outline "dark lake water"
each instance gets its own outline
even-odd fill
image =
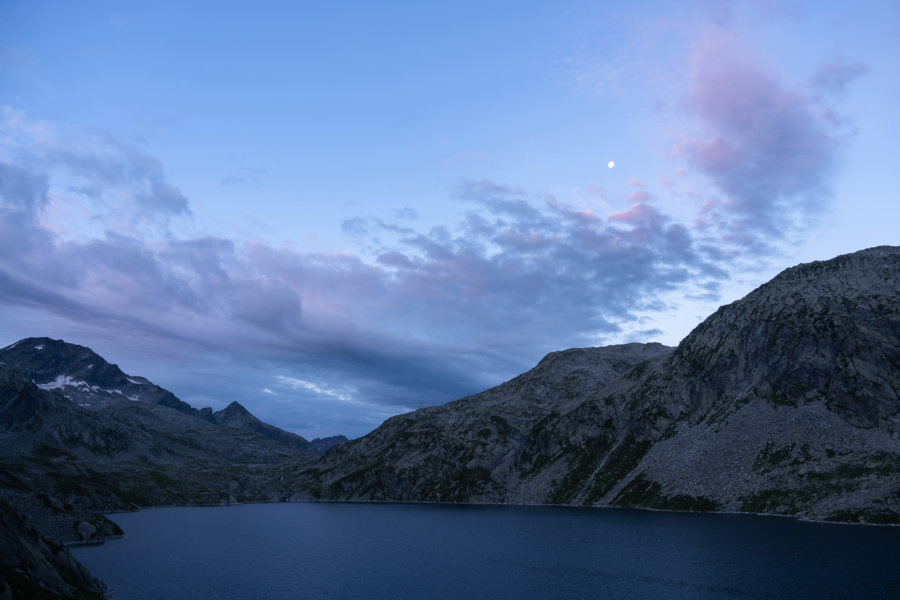
[[[900,528],[831,525],[743,515],[712,515],[604,509],[396,504],[264,504],[199,508],[163,508],[111,515],[127,535],[100,546],[74,547],[73,554],[113,589],[114,599],[243,599],[364,598],[368,599],[499,598],[711,599],[716,598],[900,598]]]

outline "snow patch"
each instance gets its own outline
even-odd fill
[[[34,350],[38,350],[39,351],[43,349],[44,347],[44,345],[38,345],[34,347]]]
[[[132,383],[135,384],[141,385],[143,382],[136,380],[130,377],[127,377],[127,380]]]
[[[75,380],[68,376],[64,375],[59,375],[56,379],[50,382],[42,383],[36,383],[35,381],[37,387],[43,390],[54,390],[69,386],[76,387],[81,387],[85,386],[90,387],[86,382]]]
[[[68,387],[75,387],[82,391],[101,392],[108,394],[116,394],[123,395],[122,390],[108,390],[100,388],[99,386],[90,384],[84,381],[76,380],[69,376],[65,375],[59,375],[56,379],[50,382],[42,383],[34,382],[38,388],[45,390],[56,390]]]
[[[140,401],[138,397],[134,395],[130,396],[127,396],[127,399],[131,401],[136,402]]]
[[[119,389],[103,389],[96,385],[92,385],[84,381],[76,380],[69,376],[65,375],[60,375],[54,380],[49,382],[41,383],[34,382],[38,388],[48,391],[53,390],[58,390],[69,387],[73,387],[85,392],[102,393],[110,395],[117,394],[124,397],[124,393]],[[128,396],[129,400],[138,401],[137,396]]]

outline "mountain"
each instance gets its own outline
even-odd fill
[[[347,437],[343,435],[337,435],[335,436],[331,436],[324,438],[316,438],[310,441],[310,444],[318,454],[323,454],[336,445],[344,443],[348,441]]]
[[[541,503],[780,514],[835,521],[900,522],[900,248],[881,247],[788,269],[741,300],[720,308],[673,349],[654,344],[582,349],[551,354],[529,372],[491,390],[444,405],[394,417],[367,436],[335,448],[297,477],[293,484],[312,498],[361,500]]]
[[[216,504],[243,501],[280,500],[290,493],[278,486],[286,469],[312,460],[317,450],[304,438],[261,422],[236,402],[221,411],[197,410],[142,377],[129,376],[87,348],[47,338],[27,338],[0,351],[0,498],[30,517],[35,528],[58,543],[114,534],[115,526],[96,513],[161,504]],[[90,525],[77,530],[78,522]]]
[[[317,448],[300,436],[265,423],[253,415],[237,402],[232,402],[225,409],[213,412],[209,408],[201,410],[201,416],[212,423],[240,430],[251,431],[267,438],[308,453],[318,453]]]
[[[117,365],[111,364],[86,347],[47,338],[27,338],[0,350],[0,365],[19,372],[34,382],[40,389],[59,392],[69,400],[85,408],[100,409],[125,400],[168,406],[186,414],[196,415],[198,411],[176,397],[172,393],[153,384],[143,377],[130,376],[121,371]]]
[[[128,375],[86,347],[46,338],[27,338],[0,350],[0,593],[0,597],[101,597],[104,589],[71,556],[61,544],[106,539],[123,533],[101,513],[157,505],[184,504],[216,504],[252,501],[280,501],[291,497],[283,483],[285,472],[314,459],[318,448],[299,436],[261,422],[236,401],[221,411],[197,410],[145,378]]]
[[[333,445],[348,440],[343,435],[323,440],[308,441],[300,436],[262,422],[237,402],[233,402],[223,410],[213,412],[211,408],[196,409],[179,399],[172,393],[139,376],[126,375],[116,364],[111,364],[87,347],[47,338],[27,338],[0,350],[0,366],[17,371],[34,382],[42,390],[57,392],[84,409],[99,410],[127,401],[169,407],[190,416],[197,416],[213,424],[250,431],[308,453],[322,453]]]
[[[525,441],[539,424],[556,418],[587,400],[599,389],[613,381],[635,366],[656,361],[673,350],[660,344],[628,344],[601,348],[573,349],[551,353],[532,370],[490,390],[446,404],[392,417],[369,435],[334,449],[307,472],[314,480],[301,483],[317,497],[340,499],[424,501],[528,502],[529,498],[512,498],[507,489],[520,475]]]

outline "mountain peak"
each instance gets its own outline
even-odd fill
[[[260,420],[253,415],[242,405],[238,401],[233,401],[223,409],[212,414],[216,423],[227,425],[232,425],[237,423],[258,422]]]
[[[0,365],[16,370],[31,380],[40,388],[47,391],[57,391],[71,401],[85,407],[101,408],[112,403],[136,401],[165,405],[189,414],[195,414],[195,410],[166,390],[153,384],[143,377],[130,376],[87,347],[45,337],[32,337],[23,339],[0,350]]]
[[[714,395],[701,402],[694,392],[685,391],[692,399],[684,399],[702,412],[722,397],[760,397],[772,403],[797,405],[822,398],[830,409],[859,426],[900,430],[900,396],[889,379],[895,377],[900,358],[897,335],[900,330],[900,296],[896,282],[900,281],[900,248],[883,246],[789,268],[739,301],[722,307],[691,332],[676,349],[669,366],[687,379],[707,381],[706,387]]]

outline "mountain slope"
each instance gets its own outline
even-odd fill
[[[103,588],[59,544],[66,542],[94,541],[123,533],[100,513],[146,506],[174,504],[217,504],[247,501],[281,501],[291,494],[283,485],[284,472],[314,458],[316,449],[303,438],[263,423],[235,402],[222,411],[197,410],[142,377],[129,376],[87,348],[47,338],[28,338],[0,350],[0,530],[0,597],[101,597]]]
[[[77,523],[89,523],[91,536],[102,537],[113,532],[113,525],[95,513],[160,504],[215,504],[239,501],[281,500],[285,494],[277,483],[286,468],[312,460],[316,450],[303,438],[264,424],[236,403],[216,414],[224,421],[220,424],[145,379],[126,375],[86,348],[43,338],[29,338],[0,350],[0,497],[31,517],[35,527],[55,542],[82,540],[85,529],[77,530]],[[61,385],[50,385],[46,382],[66,382]]]
[[[232,402],[225,409],[212,413],[209,420],[214,423],[228,427],[252,431],[265,437],[305,452],[318,453],[318,449],[302,437],[265,423],[254,416],[237,402]]]
[[[0,598],[56,599],[61,598],[104,598],[105,587],[87,572],[64,547],[42,538],[39,533],[29,526],[17,511],[0,499]]]
[[[483,394],[391,419],[370,435],[335,449],[295,479],[295,485],[315,497],[385,500],[440,500],[608,505],[699,510],[727,510],[788,514],[831,520],[900,521],[900,248],[882,247],[788,269],[738,302],[723,307],[696,328],[675,350],[646,347],[643,361],[623,347],[577,351],[619,362],[606,379],[578,364],[578,354],[553,354],[531,372]],[[563,361],[551,377],[540,365],[553,360]],[[535,392],[545,381],[553,400]]]
[[[427,501],[473,501],[496,502],[509,501],[508,490],[497,483],[515,480],[523,467],[525,443],[541,423],[554,418],[591,397],[596,391],[636,366],[655,362],[671,353],[672,349],[659,344],[628,344],[601,348],[574,349],[551,353],[532,370],[490,390],[440,406],[426,408],[389,419],[371,434],[333,449],[312,469],[305,474],[311,479],[300,483],[315,495],[327,498]],[[543,501],[535,496],[531,501]]]
[[[24,339],[0,350],[0,365],[18,371],[34,382],[39,388],[50,391],[58,391],[71,401],[84,407],[99,409],[124,400],[137,401],[171,407],[186,414],[195,415],[198,411],[176,397],[170,392],[153,384],[143,377],[125,375],[117,365],[110,363],[86,347],[44,337]]]

